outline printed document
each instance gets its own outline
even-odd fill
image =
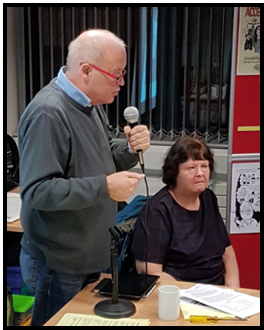
[[[220,311],[220,310],[210,307],[201,303],[196,300],[190,299],[185,297],[181,297],[180,300],[180,304],[181,310],[185,320],[189,320],[190,316],[194,315],[201,316],[206,316],[222,318],[237,318],[234,315]]]
[[[130,318],[110,319],[101,317],[93,315],[78,314],[72,313],[66,313],[62,318],[56,325],[57,326],[149,326],[151,320],[147,319],[136,319]]]
[[[19,219],[20,217],[21,202],[20,195],[17,193],[7,193],[7,222],[14,222],[14,221]]]
[[[220,288],[212,285],[198,284],[186,290],[181,290],[181,298],[186,297],[197,301],[208,306],[218,309],[226,313],[231,314],[242,319],[249,317],[258,313],[260,313],[260,298],[249,295],[243,293],[232,291],[234,290]]]

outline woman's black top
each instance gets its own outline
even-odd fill
[[[164,187],[149,200],[148,205],[146,223],[145,222],[145,206],[141,211],[136,222],[134,229],[132,245],[132,251],[134,259],[163,265],[163,271],[171,275],[177,280],[220,285],[224,285],[224,278],[225,268],[222,257],[225,251],[225,248],[231,245],[228,233],[226,227],[220,214],[216,196],[209,188],[200,194],[200,209],[197,211],[191,211],[183,208],[176,202],[168,191],[168,187]]]

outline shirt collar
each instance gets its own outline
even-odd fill
[[[73,99],[80,104],[85,107],[92,107],[91,100],[81,91],[73,84],[70,81],[65,75],[65,74],[67,67],[63,66],[60,70],[57,77],[56,82],[59,87],[68,95]]]

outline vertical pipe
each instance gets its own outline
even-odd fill
[[[97,7],[94,7],[94,28],[97,28]]]
[[[54,59],[53,42],[53,15],[52,8],[51,6],[49,11],[50,17],[50,60],[51,78],[55,77],[54,76]]]
[[[137,56],[137,65],[138,63],[137,70],[138,71],[137,75],[138,85],[137,83],[138,89],[138,106],[140,114],[139,117],[139,123],[141,123],[141,95],[142,83],[141,78],[142,68],[141,55],[143,51],[142,46],[141,48],[142,42],[142,29],[143,23],[142,25],[143,14],[143,10],[145,10],[145,7],[140,7],[139,24],[139,40]]]
[[[152,55],[153,49],[153,18],[154,20],[153,13],[153,7],[151,7],[150,20],[150,42],[149,40],[150,47],[149,45],[150,50],[150,54],[149,59],[150,64],[149,66],[150,68],[149,73],[150,71],[149,78],[149,103],[148,101],[149,109],[149,131],[152,132],[152,92],[153,88],[152,83],[153,74],[152,69],[152,59],[153,53]]]
[[[119,110],[120,104],[119,95],[117,95],[116,100],[116,129],[117,127],[116,133],[116,137],[119,137],[120,133],[120,123],[119,125],[120,119],[119,121],[120,108]],[[116,21],[117,27],[117,36],[120,36],[120,7],[117,7],[117,13],[116,18],[117,16],[117,23]]]
[[[40,79],[40,90],[43,86],[44,88],[43,68],[43,40],[42,23],[42,11],[41,7],[38,7],[38,13],[39,31],[39,61]]]
[[[231,203],[231,199],[232,177],[232,155],[233,135],[234,113],[234,102],[236,71],[236,45],[238,26],[238,10],[239,6],[234,8],[233,24],[232,47],[231,72],[230,91],[230,103],[229,128],[228,151],[228,155],[227,162],[228,160],[227,172],[228,176],[227,177],[227,191],[226,222],[226,226],[229,233],[230,233],[230,223]]]
[[[190,95],[189,90],[187,92],[187,88],[189,89],[188,79],[189,75],[189,62],[188,53],[189,37],[188,33],[189,17],[189,7],[185,7],[185,12],[184,39],[184,45],[183,58],[185,59],[184,68],[184,80],[183,101],[183,107],[182,120],[183,124],[182,135],[183,136],[187,135],[186,129],[186,125],[187,103],[189,106],[189,99]]]
[[[71,19],[72,35],[72,39],[76,38],[75,37],[75,20],[74,15],[75,17],[75,10],[73,6],[71,9]]]
[[[18,23],[16,26],[16,34],[18,38],[17,43],[16,53],[16,57],[18,60],[18,81],[17,85],[18,91],[18,110],[17,108],[18,119],[21,116],[26,106],[26,78],[25,55],[25,49],[26,51],[25,42],[25,17],[24,13],[26,8],[24,7],[18,7],[16,8],[15,9],[16,15],[16,19]]]
[[[212,55],[212,37],[213,17],[213,7],[210,7],[209,29],[209,46],[208,51],[209,49],[208,60],[208,67],[207,86],[207,94],[206,121],[206,134],[205,138],[207,142],[208,141],[209,133],[210,112],[211,100],[211,75]]]
[[[170,114],[171,124],[170,133],[171,141],[173,141],[174,137],[174,123],[175,99],[175,95],[172,91],[175,91],[175,79],[174,70],[176,67],[176,44],[177,32],[176,34],[177,28],[177,9],[176,7],[172,7],[173,16],[176,19],[172,20],[171,28],[172,30],[171,34],[172,40],[171,39],[172,46],[170,50],[171,50],[171,65],[173,69],[167,74],[170,78],[171,84],[171,88],[172,92],[170,98],[171,98],[171,105]]]
[[[106,29],[109,30],[109,7],[106,7],[105,12],[106,13],[105,15],[105,19],[106,23],[105,21]]]
[[[86,7],[83,7],[83,31],[85,31],[87,29],[86,24]]]
[[[200,7],[198,7],[197,24],[197,40],[196,59],[196,68],[195,73],[196,71],[195,85],[196,89],[195,98],[195,113],[194,132],[194,137],[198,136],[198,133],[197,128],[200,123],[199,116],[201,115],[200,108],[200,60],[200,25],[201,15],[200,11],[201,11]]]
[[[106,7],[105,16],[105,21],[106,29],[109,30],[109,7]],[[105,110],[108,118],[109,111],[109,107],[107,103],[105,106]]]
[[[131,7],[128,7],[127,10],[127,51],[127,75],[126,79],[127,89],[127,103],[126,101],[127,106],[129,106],[131,101],[131,81],[130,83],[131,75],[131,34]]]
[[[62,6],[60,11],[61,15],[61,65],[62,67],[65,63],[65,56],[64,49],[65,45],[64,44],[64,9]]]
[[[220,142],[221,138],[221,127],[222,107],[222,95],[223,75],[223,62],[224,42],[224,37],[225,25],[226,9],[227,8],[223,7],[222,16],[222,27],[221,34],[220,61],[220,71],[219,76],[220,74],[219,85],[219,95],[218,114],[218,142]]]
[[[32,8],[28,7],[28,34],[29,52],[29,82],[30,90],[29,95],[30,93],[30,101],[33,97],[33,70],[32,53],[32,39],[31,22],[31,9]]]

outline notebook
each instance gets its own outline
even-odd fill
[[[140,299],[146,295],[153,287],[156,283],[160,276],[152,275],[141,274],[129,273],[120,273],[118,276],[118,297],[122,298],[133,299]],[[112,294],[112,280],[109,278],[107,282],[104,278],[105,285],[99,289],[98,293],[102,295],[111,296]],[[100,286],[101,281],[98,285]]]

